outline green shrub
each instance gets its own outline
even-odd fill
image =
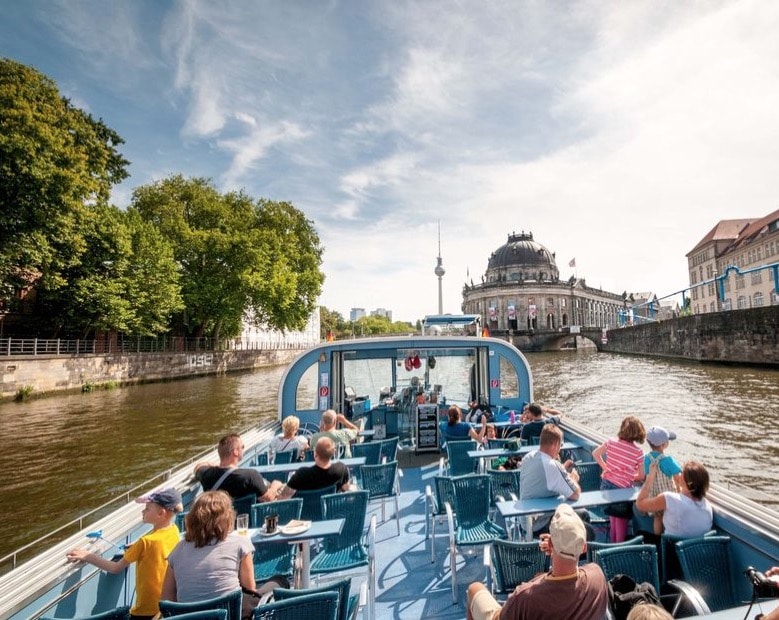
[[[34,391],[34,386],[30,385],[26,385],[19,388],[14,397],[15,402],[21,402],[29,400],[33,391]]]

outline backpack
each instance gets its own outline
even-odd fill
[[[609,605],[616,620],[626,620],[631,608],[638,604],[652,604],[661,606],[660,600],[653,585],[647,582],[638,584],[628,575],[619,574],[608,581]]]
[[[658,467],[653,484],[650,490],[650,497],[655,497],[659,495],[663,492],[675,492],[676,488],[673,479],[662,472],[659,467],[659,464],[666,456],[662,454],[655,458],[649,456],[650,463],[655,461],[658,465]]]

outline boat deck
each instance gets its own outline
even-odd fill
[[[430,561],[430,541],[425,539],[425,517],[426,512],[424,490],[438,470],[438,453],[416,455],[412,452],[401,451],[398,456],[399,464],[402,469],[400,505],[401,519],[401,533],[398,537],[394,519],[394,502],[388,501],[386,505],[386,522],[381,522],[381,504],[376,500],[369,505],[368,519],[375,514],[379,520],[376,549],[377,567],[376,619],[465,618],[465,594],[468,584],[475,580],[483,580],[485,573],[480,549],[469,556],[458,555],[458,605],[452,604],[448,551],[448,538],[446,521],[436,526],[436,563]]]

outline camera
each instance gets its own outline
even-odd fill
[[[762,598],[768,598],[779,597],[779,584],[771,579],[767,578],[763,573],[750,566],[744,572],[745,576],[749,579],[752,584],[755,594]]]

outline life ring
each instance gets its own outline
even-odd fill
[[[421,366],[421,362],[418,354],[414,354],[416,355],[413,357],[412,364],[414,369],[419,369]]]
[[[406,357],[404,361],[404,364],[405,370],[410,372],[413,368],[413,364],[412,359],[411,357]]]

